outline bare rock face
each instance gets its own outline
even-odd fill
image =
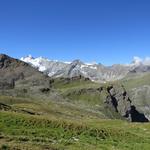
[[[129,97],[124,87],[122,86],[116,86],[110,85],[112,86],[108,86],[107,89],[108,95],[105,102],[106,106],[108,106],[112,108],[113,108],[113,110],[117,112],[123,117],[128,118],[126,119],[132,122],[148,122],[148,120],[145,116],[145,115],[137,111],[135,106],[131,104],[133,103],[132,102]]]
[[[24,77],[24,73],[22,72],[20,72],[16,69],[19,68],[21,66],[27,66],[29,65],[16,59],[14,59],[4,54],[1,54],[0,57],[0,87],[1,91],[3,88],[3,90],[8,89],[13,89],[15,86],[15,81],[20,80],[18,79],[23,79]]]
[[[4,54],[1,54],[0,57],[0,69],[5,69],[11,66],[12,67],[16,67],[20,65],[27,65],[27,64],[23,62],[16,59],[14,59]]]
[[[50,84],[49,80],[51,79],[46,75],[45,75],[37,70],[38,69],[34,68],[28,64],[24,62],[17,59],[12,58],[4,54],[1,54],[0,57],[0,90],[13,89],[18,85],[20,86],[18,87],[24,87],[22,86],[31,87],[36,86],[38,87],[43,86],[43,88],[49,88]]]
[[[136,104],[137,109],[141,112],[145,114],[145,115],[150,121],[150,85],[144,85],[137,87],[130,90],[129,93],[132,100],[132,102],[135,106]]]
[[[10,63],[10,60],[8,60],[6,55],[2,54],[1,56],[0,54],[0,69],[5,68],[7,68],[9,63]]]

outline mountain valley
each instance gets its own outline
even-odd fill
[[[47,60],[42,58],[38,59],[33,59],[32,57],[22,58],[19,60],[1,53],[0,58],[0,141],[1,149],[44,149],[57,150],[98,149],[107,149],[109,150],[114,149],[125,150],[132,149],[137,150],[142,148],[146,150],[150,147],[150,131],[150,126],[148,122],[150,121],[150,70],[148,65],[134,63],[129,65],[114,65],[110,67],[107,67],[100,64],[86,64],[77,59],[71,63],[67,63]]]

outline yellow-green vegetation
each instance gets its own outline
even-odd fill
[[[142,74],[137,76],[132,76],[134,77],[130,76],[118,81],[119,83],[124,85],[127,90],[131,90],[130,89],[139,87],[145,85],[150,85],[150,73],[144,73],[146,74]]]
[[[37,94],[34,98],[25,96],[25,98],[21,97],[6,96],[2,95],[0,97],[0,102],[11,106],[11,110],[3,111],[5,110],[0,110],[0,149],[5,150],[15,150],[13,149],[22,150],[91,150],[142,150],[149,150],[150,146],[150,123],[141,124],[143,123],[130,123],[124,120],[108,119],[109,118],[120,118],[119,114],[103,107],[104,101],[107,96],[107,87],[112,83],[104,84],[99,84],[80,78],[82,79],[76,80],[56,79],[52,85],[52,93],[55,96],[49,97],[50,94],[46,94],[47,98],[43,99],[38,98],[36,100]],[[142,78],[139,78],[142,80],[136,81],[136,80],[131,82],[124,80],[121,81],[121,84],[132,88],[135,85],[141,84],[144,82]],[[100,92],[99,91],[101,87],[105,89]],[[60,96],[61,100],[56,98]],[[116,85],[120,83],[115,82]],[[146,79],[149,79],[148,75]]]
[[[81,88],[79,89],[83,88],[86,88],[99,87],[99,84],[97,83],[92,82],[89,80],[85,80],[85,78],[84,78],[73,80],[68,79],[68,80],[64,78],[59,78],[55,79],[53,84],[52,84],[55,89],[59,89],[59,90],[64,92],[65,91],[76,88]]]
[[[0,114],[0,141],[1,149],[11,149],[15,148],[22,149],[38,149],[65,150],[82,150],[86,149],[89,150],[93,149],[98,150],[130,150],[128,149],[137,150],[148,150],[150,146],[150,124],[138,124],[128,123],[124,121],[114,120],[102,120],[94,119],[78,121],[79,120],[70,121],[66,119],[60,119],[54,118],[47,116],[37,116],[27,115],[19,113],[13,112],[5,112],[1,111]]]
[[[106,119],[102,119],[102,114],[87,110],[76,106],[63,103],[49,102],[35,101],[28,99],[15,98],[6,96],[2,96],[0,99],[0,102],[5,102],[13,108],[18,109],[22,109],[27,110],[33,112],[38,112],[40,115],[35,115],[25,114],[20,112],[8,111],[0,111],[0,147],[2,150],[17,149],[24,150],[22,149],[41,150],[80,150],[89,150],[93,149],[98,150],[137,150],[148,150],[150,146],[150,124],[130,123],[126,121]]]
[[[59,78],[54,80],[56,81],[53,83],[53,87],[59,90],[59,91],[63,97],[67,98],[73,102],[76,103],[84,104],[92,106],[97,105],[101,105],[103,102],[103,98],[104,94],[102,93],[101,95],[96,89],[100,87],[100,84],[92,82],[89,80],[85,80],[85,78],[77,79],[78,80],[67,81],[66,79],[62,78],[63,79]]]

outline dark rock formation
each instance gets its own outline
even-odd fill
[[[12,58],[4,54],[1,54],[0,57],[0,90],[11,89],[16,89],[14,88],[18,86],[20,91],[22,87],[23,88],[29,88],[29,89],[34,86],[35,87],[36,85],[37,89],[42,87],[45,88],[50,88],[51,84],[50,82],[50,78],[46,75],[45,75],[41,72],[40,72],[35,68],[34,68],[28,64],[24,62],[17,59]]]
[[[16,59],[14,59],[4,54],[1,54],[0,57],[0,69],[5,69],[11,66],[12,67],[17,67],[19,65],[26,65],[27,67],[28,64],[24,62],[20,61]]]
[[[135,106],[131,106],[130,110],[128,111],[127,112],[126,116],[125,117],[129,118],[131,122],[148,122],[150,121],[146,118],[144,114],[140,113],[137,111]]]
[[[126,119],[132,122],[148,122],[148,120],[145,116],[145,115],[137,111],[135,106],[132,105],[132,102],[127,94],[127,93],[124,87],[122,86],[115,86],[117,87],[110,85],[112,86],[108,86],[107,89],[108,95],[105,102],[106,105],[112,108],[117,112],[123,117],[128,118]]]
[[[48,93],[50,90],[50,88],[42,88],[39,90],[43,93]]]
[[[1,103],[0,104],[0,110],[2,110],[6,111],[11,110],[11,106]]]

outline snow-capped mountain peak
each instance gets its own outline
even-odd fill
[[[118,64],[107,67],[101,64],[91,63],[85,63],[81,61],[78,59],[71,62],[63,62],[54,60],[50,60],[46,58],[41,57],[35,58],[30,55],[26,56],[28,57],[22,57],[21,60],[30,64],[34,67],[38,68],[38,70],[47,74],[51,77],[71,77],[81,75],[89,78],[93,81],[97,81],[101,82],[117,80],[122,78],[126,76],[128,73],[133,72],[139,71],[142,72],[150,71],[150,58],[148,57],[145,59],[144,60],[139,58],[140,57],[134,57],[134,58],[131,64],[125,65]],[[147,66],[142,69],[143,67],[141,66]]]
[[[29,61],[29,62],[33,59],[35,59],[31,56],[33,55],[28,54],[30,55],[25,56],[27,57],[23,57],[19,60],[25,61]]]

